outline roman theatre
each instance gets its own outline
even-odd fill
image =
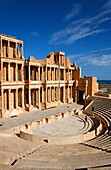
[[[65,52],[51,52],[42,60],[37,60],[31,55],[28,60],[24,60],[24,47],[23,49],[24,42],[13,37],[1,34],[0,37],[0,170],[36,170],[34,169],[42,170],[96,170],[111,169],[111,131],[110,133],[111,125],[111,94],[100,92],[98,89],[98,85],[96,77],[81,77],[81,68],[77,67],[75,63],[71,64],[69,58],[65,56]]]

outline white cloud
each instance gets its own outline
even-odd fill
[[[105,22],[111,20],[111,17],[106,17],[108,18],[104,18],[99,21],[98,24],[104,23]]]
[[[70,44],[77,40],[81,39],[85,37],[91,36],[97,34],[98,34],[105,31],[106,30],[97,30],[91,31],[91,29],[87,30],[88,29],[82,29],[80,33],[80,31],[75,35],[70,36],[65,42],[65,44]]]
[[[88,65],[103,66],[111,66],[111,48],[105,48],[103,49],[93,50],[87,53],[83,54],[82,53],[80,54],[71,55],[67,56],[71,59],[72,63],[73,61],[81,65]],[[107,54],[104,53],[108,52],[107,53]]]
[[[103,9],[111,9],[111,0],[106,1],[108,2],[103,6]]]
[[[95,58],[92,56],[93,57],[88,60],[88,64],[99,66],[111,66],[111,54],[107,55],[103,55]]]
[[[108,14],[111,13],[111,10],[105,8],[105,10],[104,10],[98,14],[94,16],[85,18],[82,18],[72,22],[67,26],[63,29],[57,32],[53,33],[50,40],[50,44],[69,44],[73,43],[78,40],[86,37],[92,36],[98,34],[103,33],[105,30],[101,28],[99,30],[99,26],[100,24],[110,20],[111,18],[106,15],[110,15]]]
[[[94,50],[93,50],[89,53],[97,53],[106,51],[110,51],[111,49],[111,47],[107,48],[100,49]]]
[[[71,19],[75,16],[79,14],[77,13],[79,13],[81,9],[81,5],[79,4],[75,4],[71,11],[64,17],[64,21],[70,20]]]
[[[30,35],[35,36],[39,36],[41,35],[37,32],[35,31],[30,33],[32,34]]]

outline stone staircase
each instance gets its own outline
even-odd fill
[[[111,99],[104,98],[98,97],[93,98],[94,102],[87,108],[87,111],[91,112],[96,116],[97,114],[100,118],[101,121],[101,118],[105,120],[107,124],[108,127],[108,123],[109,125],[111,121]],[[103,134],[98,136],[91,140],[81,144],[83,144],[83,145],[95,148],[96,149],[110,153],[111,151],[111,135],[110,137],[107,133],[107,127],[106,129]],[[92,106],[94,107],[94,111],[92,112]]]

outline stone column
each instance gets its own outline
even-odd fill
[[[22,63],[21,70],[21,80],[24,81],[24,72],[23,65]]]
[[[23,47],[23,43],[22,46],[22,57],[24,54]]]
[[[65,85],[63,88],[63,101],[65,104]]]
[[[55,88],[54,86],[53,93],[53,97],[55,103]]]
[[[49,81],[51,81],[51,68],[50,66],[49,77]]]
[[[18,89],[16,89],[16,110],[18,107]]]
[[[3,53],[2,44],[2,37],[1,40],[1,48],[0,46],[1,52],[1,57],[3,57]]]
[[[3,82],[3,62],[1,60],[1,82]]]
[[[72,86],[70,86],[71,88],[71,100],[72,98]]]
[[[40,82],[40,65],[38,68],[38,76]]]
[[[55,101],[54,100],[54,90],[52,86],[51,88],[51,102]]]
[[[85,84],[85,99],[87,97],[88,93],[88,88],[87,90],[88,86],[88,81],[86,79]]]
[[[8,81],[10,81],[10,63],[8,61]]]
[[[42,85],[42,102],[44,102],[44,87]]]
[[[77,94],[78,92],[78,81],[76,79],[75,84],[75,101],[77,104],[78,98],[77,96],[79,95]]]
[[[58,100],[60,103],[60,86],[56,88],[58,88]]]
[[[57,69],[55,67],[55,82],[57,79]]]
[[[16,42],[15,53],[16,58],[18,58],[17,53],[17,44]]]
[[[52,91],[50,86],[50,100],[48,101],[52,102]]]
[[[31,80],[30,77],[30,63],[29,66],[29,82]]]
[[[1,86],[1,110],[2,112],[1,117],[5,116],[4,115],[4,90]]]
[[[33,96],[34,92],[33,94],[34,89],[31,89],[31,105],[33,105]]]
[[[10,41],[8,39],[8,58],[10,58]]]
[[[46,63],[46,68],[45,72],[46,82],[47,80],[47,65]]]
[[[18,64],[16,63],[15,73],[16,77],[16,81],[18,81]]]
[[[40,88],[39,86],[38,93],[38,104],[39,110],[41,108],[40,105]]]
[[[54,101],[56,101],[56,88],[54,86]]]
[[[22,60],[23,52],[23,44],[20,44],[20,57]]]
[[[54,69],[54,74],[53,72],[54,78],[54,82],[55,80],[55,66]]]
[[[31,106],[31,89],[29,87],[29,110]]]
[[[69,104],[69,98],[70,100],[69,93],[69,86],[68,84],[67,93],[67,101]]]
[[[47,86],[47,102],[49,102],[49,91]]]
[[[68,73],[69,77],[69,82],[70,80],[70,68]]]
[[[35,92],[36,94],[36,107],[38,103],[38,91],[37,88]]]
[[[9,104],[9,111],[11,108],[11,102],[10,97],[11,93],[11,89],[9,89],[8,92]]]
[[[70,82],[72,79],[72,68],[71,70],[70,77]]]
[[[47,85],[46,88],[46,97],[45,101],[47,104]]]
[[[69,69],[68,67],[68,75],[67,80],[69,81],[70,80]]]
[[[24,86],[22,89],[22,108],[24,108]]]

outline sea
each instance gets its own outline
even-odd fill
[[[97,80],[98,84],[111,84],[111,80]]]

